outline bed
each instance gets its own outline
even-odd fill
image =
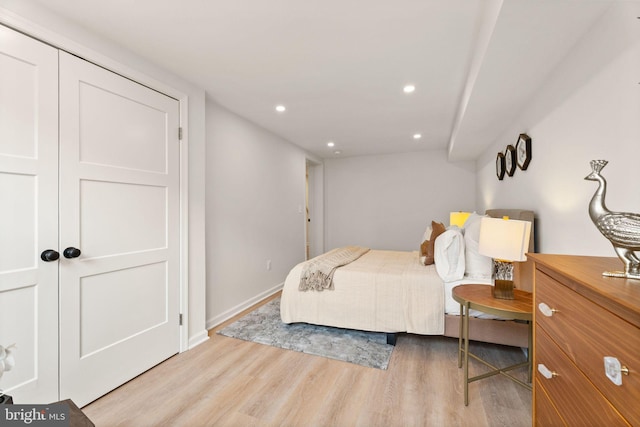
[[[455,252],[464,251],[466,263],[454,266],[458,272],[463,268],[464,277],[448,280],[453,276],[442,273],[443,265],[451,267],[441,255],[434,265],[424,265],[421,261],[419,251],[410,252],[378,250],[368,250],[352,262],[338,268],[333,273],[331,289],[299,291],[301,276],[305,273],[311,260],[295,265],[286,278],[281,297],[281,320],[286,323],[295,323],[299,322],[351,329],[389,333],[391,338],[402,332],[426,335],[442,335],[457,338],[459,329],[459,305],[451,298],[451,289],[458,284],[469,283],[490,283],[490,272],[485,269],[481,273],[473,262],[477,248],[473,242],[474,229],[479,227],[480,215],[472,214],[465,226],[463,247],[455,247]],[[470,339],[500,344],[523,347],[528,347],[528,328],[526,324],[510,320],[496,319],[471,313],[470,325]],[[492,217],[508,216],[512,219],[526,220],[532,223],[532,229],[529,253],[534,251],[534,212],[526,210],[506,209],[488,210],[485,214]],[[531,291],[530,262],[516,263],[515,278],[518,288]],[[450,250],[448,257],[449,261],[454,257]]]

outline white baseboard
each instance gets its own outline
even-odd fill
[[[206,329],[211,329],[217,326],[255,304],[274,294],[282,289],[285,283],[281,283],[266,291],[261,293],[250,299],[237,305],[226,311],[206,321]]]
[[[188,349],[189,350],[193,349],[195,347],[205,342],[209,339],[208,331],[206,329],[189,338]]]

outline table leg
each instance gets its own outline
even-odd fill
[[[527,361],[528,363],[528,382],[531,383],[532,381],[532,362],[533,340],[533,321],[529,319],[528,323],[529,329],[528,334],[529,332],[528,339]]]
[[[468,394],[468,387],[469,383],[468,378],[468,370],[469,348],[469,302],[465,302],[465,311],[463,319],[462,319],[464,324],[463,328],[464,340],[464,388],[464,396],[465,406],[468,406],[469,399]]]
[[[463,329],[463,306],[461,303],[460,306],[459,329],[458,357],[458,368],[462,368],[462,351]]]

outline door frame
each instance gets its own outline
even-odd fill
[[[89,62],[162,93],[177,100],[179,104],[180,126],[182,130],[182,139],[178,142],[180,146],[180,248],[180,312],[182,316],[182,323],[180,327],[180,353],[190,349],[189,330],[189,226],[188,222],[189,214],[189,182],[188,178],[189,170],[189,121],[188,112],[189,98],[187,94],[171,86],[106,56],[92,49],[25,19],[4,8],[0,7],[0,23],[8,27],[25,34],[58,49],[79,57]],[[192,347],[204,340],[198,337],[198,341],[193,343]]]
[[[305,210],[309,208],[308,216],[312,219],[310,223],[307,220],[307,214],[305,214],[304,224],[305,230],[305,259],[308,244],[311,258],[321,254],[325,251],[324,246],[324,166],[321,160],[309,157],[305,157]],[[311,244],[309,246],[309,239]]]

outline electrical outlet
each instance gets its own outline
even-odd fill
[[[271,261],[270,259],[266,261],[266,268],[269,272],[271,269]]]

